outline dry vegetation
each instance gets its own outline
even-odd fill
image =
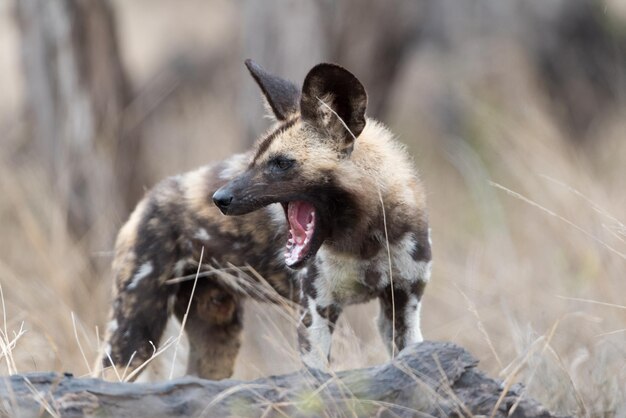
[[[423,307],[423,331],[427,339],[453,341],[467,348],[481,360],[482,368],[510,383],[524,381],[531,394],[555,412],[613,416],[626,416],[626,132],[626,109],[622,102],[590,128],[585,140],[575,145],[556,115],[522,47],[502,39],[484,44],[468,42],[461,58],[427,46],[408,57],[392,92],[385,120],[414,154],[428,189],[436,264]],[[86,255],[83,243],[67,234],[65,204],[57,199],[42,171],[23,150],[26,130],[20,112],[22,89],[16,28],[10,22],[9,9],[0,2],[0,211],[0,279],[5,317],[0,332],[0,373],[53,370],[86,375],[95,360],[109,302],[110,277],[97,278],[88,255],[105,265],[112,259],[110,246]],[[153,181],[242,149],[240,117],[229,113],[237,108],[236,89],[217,82],[193,96],[186,86],[164,95],[143,128],[147,138],[146,163]],[[128,70],[143,94],[166,77],[165,67],[172,54],[219,47],[217,40],[237,42],[238,37],[227,22],[236,22],[235,6],[218,1],[215,6],[223,10],[223,20],[213,18],[214,31],[206,31],[202,15],[210,10],[177,9],[160,0],[150,13],[119,1],[121,38]],[[234,377],[245,379],[297,369],[293,319],[276,307],[249,303],[243,347]],[[339,323],[333,346],[334,370],[384,362],[387,356],[375,330],[376,305],[353,308]],[[244,80],[240,56],[228,57],[230,72],[220,80]],[[168,378],[172,348],[160,358],[152,377]],[[169,19],[185,20],[185,30],[170,37]],[[126,214],[102,213],[113,224],[120,225]]]

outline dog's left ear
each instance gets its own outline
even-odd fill
[[[351,73],[339,65],[323,63],[318,65],[311,69],[304,81],[300,103],[300,109],[302,118],[330,134],[334,140],[339,141],[341,148],[349,154],[353,147],[355,138],[359,136],[366,124],[365,113],[367,102],[367,94],[361,82]]]
[[[296,85],[289,81],[267,72],[259,65],[248,58],[244,63],[261,89],[276,118],[280,121],[284,121],[291,115],[297,113],[299,104],[300,94],[300,90]]]

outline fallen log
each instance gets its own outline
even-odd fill
[[[124,383],[74,377],[70,374],[36,373],[8,376],[0,379],[0,415],[10,417],[156,417],[296,417],[387,416],[392,417],[443,416],[549,417],[553,416],[537,402],[527,397],[519,384],[503,394],[503,386],[501,382],[488,377],[476,368],[478,361],[464,349],[451,343],[425,342],[407,348],[394,360],[379,366],[345,371],[331,374],[305,370],[287,375],[273,376],[247,382],[232,380],[212,381],[189,377],[158,383]]]

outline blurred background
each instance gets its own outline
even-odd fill
[[[115,235],[143,193],[161,179],[247,149],[268,126],[259,92],[242,63],[251,57],[269,70],[300,83],[310,67],[321,61],[336,61],[360,77],[369,92],[368,114],[388,124],[413,155],[427,187],[435,256],[433,278],[425,294],[422,327],[426,339],[456,341],[480,359],[482,369],[511,383],[523,382],[531,394],[559,413],[601,416],[626,415],[626,6],[626,0],[395,0],[391,1],[201,0],[0,0],[0,276],[4,313],[0,334],[0,373],[54,370],[86,375],[96,358],[110,300],[112,247]],[[293,325],[277,307],[250,303],[246,315],[246,333],[235,376],[244,380],[298,369]],[[353,308],[340,321],[333,345],[334,370],[381,363],[388,358],[375,328],[376,303]],[[167,378],[172,359],[165,352],[144,379]]]

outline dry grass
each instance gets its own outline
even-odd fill
[[[415,155],[429,191],[435,262],[432,281],[425,295],[422,326],[426,339],[450,340],[465,346],[481,360],[481,367],[511,385],[521,380],[528,386],[529,393],[557,412],[581,415],[622,416],[626,414],[626,198],[626,122],[618,115],[605,118],[587,145],[575,147],[555,120],[521,53],[514,48],[502,48],[505,59],[487,63],[471,63],[470,70],[436,52],[424,51],[409,61],[398,91],[392,95],[392,111],[388,121]],[[5,318],[0,331],[0,374],[40,370],[68,371],[85,376],[99,351],[99,339],[109,303],[110,277],[96,279],[87,258],[94,256],[106,265],[111,261],[111,247],[94,254],[88,254],[81,242],[66,233],[64,202],[58,202],[41,169],[27,161],[10,161],[21,140],[17,100],[2,104],[0,162],[0,280]],[[199,105],[193,112],[166,109],[167,116],[145,122],[154,149],[149,162],[156,179],[184,167],[192,169],[200,155],[211,161],[228,152],[222,144],[216,156],[199,131],[215,132],[217,123],[224,133],[239,133],[238,120],[212,110],[224,107],[220,97],[203,97],[202,103],[185,102],[184,110]],[[247,305],[244,342],[234,376],[243,379],[292,371],[300,366],[295,346],[295,314],[289,309],[252,302]],[[387,353],[375,330],[376,303],[352,308],[340,319],[333,344],[333,369],[338,370],[385,362]],[[448,132],[433,115],[436,98],[448,94],[447,85],[463,112],[457,131]],[[176,343],[156,358],[145,378],[168,378]],[[0,80],[17,83],[15,67],[2,62]],[[121,215],[103,213],[113,225],[122,223]],[[176,336],[181,329],[174,323],[168,335]],[[181,138],[195,138],[180,149]],[[314,395],[302,402],[315,407]],[[176,365],[184,364],[184,355],[177,356]],[[279,411],[281,405],[268,405],[268,410]],[[117,370],[120,379],[128,379],[123,370]],[[177,132],[176,140],[167,135]]]

